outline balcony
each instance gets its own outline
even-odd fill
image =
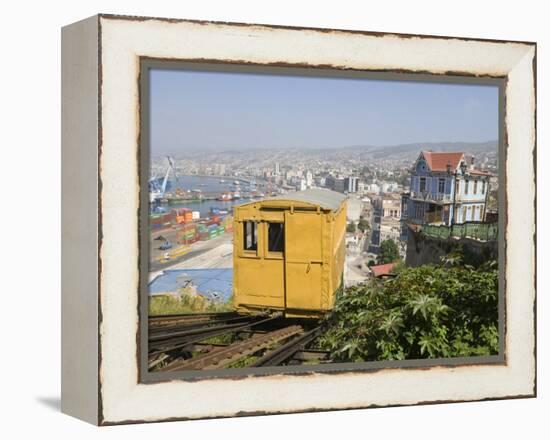
[[[443,204],[448,203],[452,203],[453,201],[450,194],[440,193],[432,193],[425,191],[410,191],[410,198],[416,200],[427,202],[439,203]]]

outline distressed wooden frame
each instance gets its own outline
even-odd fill
[[[101,15],[64,27],[62,35],[62,125],[62,218],[63,224],[62,265],[62,411],[98,425],[321,410],[526,397],[536,396],[535,280],[536,136],[536,47],[535,43],[419,36],[322,29],[312,29]],[[439,75],[505,79],[506,165],[506,362],[495,364],[428,366],[413,362],[407,367],[293,375],[281,373],[235,379],[220,377],[144,384],[140,377],[139,314],[139,182],[139,76],[141,59],[188,60],[247,65],[278,66]],[[513,185],[518,181],[528,182],[528,186]]]

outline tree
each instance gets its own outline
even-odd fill
[[[496,262],[492,261],[475,268],[468,265],[451,267],[427,265],[414,268],[403,268],[395,278],[384,281],[372,280],[365,284],[347,288],[345,294],[338,294],[333,310],[323,321],[323,332],[317,343],[318,348],[330,351],[334,360],[344,362],[473,356],[498,354],[499,346],[498,321],[498,270]]]
[[[365,218],[361,217],[359,221],[357,226],[360,231],[364,233],[366,230],[370,229],[370,227],[369,223]]]
[[[346,232],[351,233],[357,232],[356,231],[356,227],[355,222],[351,221],[346,227]]]
[[[398,261],[400,257],[399,252],[398,246],[393,239],[388,239],[383,241],[380,245],[380,251],[377,257],[377,264],[385,264],[394,262]]]

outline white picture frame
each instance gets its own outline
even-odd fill
[[[536,44],[530,43],[317,29],[101,15],[64,27],[62,34],[62,238],[62,412],[98,425],[341,409],[527,397],[536,396],[535,280],[536,126]],[[291,374],[268,374],[235,379],[222,377],[143,383],[140,373],[139,226],[140,189],[139,169],[140,109],[139,76],[141,59],[275,66],[287,66],[442,76],[505,78],[505,246],[505,357],[499,364],[425,365],[327,373]]]

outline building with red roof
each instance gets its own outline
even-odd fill
[[[402,219],[414,224],[435,224],[448,225],[484,221],[486,214],[486,205],[489,192],[489,183],[490,173],[474,168],[474,158],[462,152],[444,152],[422,151],[417,158],[411,171],[410,192],[402,196]]]
[[[392,271],[396,264],[397,263],[387,263],[389,264],[375,265],[370,267],[371,272],[374,277],[377,278],[385,278],[393,276]]]

